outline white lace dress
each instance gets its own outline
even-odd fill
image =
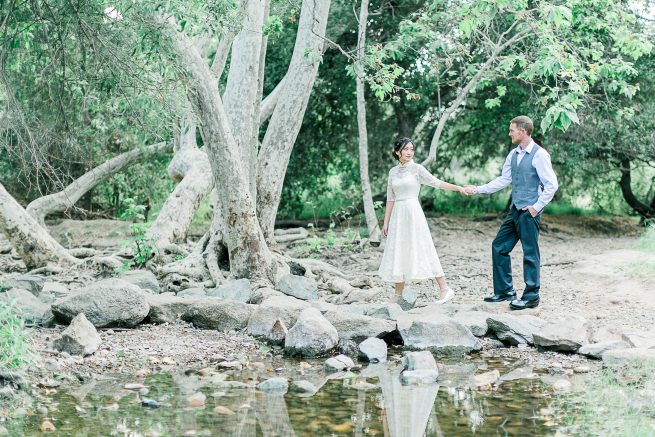
[[[439,188],[442,182],[431,174],[421,165],[411,161],[405,164],[399,164],[392,168],[389,173],[387,191],[387,201],[394,201],[394,205],[390,219],[384,253],[378,273],[384,281],[396,283],[427,279],[439,277],[444,275],[430,232],[427,222],[419,201],[419,193],[422,184]]]

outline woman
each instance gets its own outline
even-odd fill
[[[435,278],[440,290],[439,299],[435,302],[442,305],[454,296],[453,290],[447,286],[445,278],[428,226],[426,219],[419,202],[419,192],[422,184],[445,190],[456,191],[466,195],[463,187],[444,182],[434,177],[421,165],[413,162],[414,146],[409,138],[400,138],[394,142],[393,157],[400,162],[389,171],[386,209],[382,231],[387,240],[379,271],[383,281],[395,283],[395,294],[389,302],[396,302],[400,299],[406,282]]]

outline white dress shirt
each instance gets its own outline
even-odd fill
[[[536,153],[532,160],[532,166],[534,167],[543,186],[543,190],[539,187],[539,197],[536,203],[532,207],[539,212],[551,201],[559,186],[558,185],[557,177],[553,169],[549,153],[542,146]],[[510,185],[512,181],[511,166],[512,158],[513,154],[518,153],[517,160],[517,166],[526,154],[532,153],[535,144],[532,140],[525,149],[521,149],[520,145],[510,151],[504,163],[501,175],[485,185],[476,187],[480,194],[492,194]]]

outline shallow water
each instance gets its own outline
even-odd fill
[[[334,436],[340,435],[409,437],[432,436],[545,436],[554,434],[553,422],[539,412],[548,407],[550,392],[539,379],[521,380],[502,383],[495,391],[476,391],[469,388],[469,376],[476,367],[486,366],[488,371],[497,367],[503,375],[520,364],[489,361],[445,366],[439,384],[423,386],[402,386],[397,377],[401,369],[397,364],[371,365],[357,372],[345,372],[329,375],[320,370],[322,362],[314,362],[308,370],[299,370],[298,362],[280,361],[275,369],[253,370],[204,376],[164,373],[151,374],[142,382],[146,387],[141,393],[124,389],[125,383],[137,381],[110,378],[85,384],[80,387],[43,394],[33,415],[5,424],[10,434],[30,436],[43,435],[39,428],[45,415],[55,426],[57,430],[48,434],[55,436]],[[229,380],[251,383],[277,374],[295,380],[308,380],[321,389],[311,397],[289,392],[285,395],[261,393],[253,388],[231,387]],[[190,396],[200,392],[207,397],[203,406],[190,407]],[[159,408],[143,406],[143,399],[155,400]]]

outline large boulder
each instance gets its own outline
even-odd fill
[[[397,328],[406,347],[412,349],[427,349],[441,354],[450,355],[460,355],[465,354],[482,349],[482,343],[471,332],[468,328],[460,323],[448,318],[435,318],[425,315],[412,315],[408,314],[398,319],[397,324]]]
[[[286,328],[294,325],[300,313],[306,308],[311,307],[308,303],[289,296],[281,295],[283,296],[274,296],[264,300],[261,304],[256,307],[248,321],[247,330],[248,334],[268,340],[277,343],[285,338],[280,339],[280,329],[282,324]]]
[[[362,315],[358,315],[341,311],[327,311],[324,315],[327,320],[336,328],[341,340],[353,340],[358,342],[370,337],[376,337],[380,338],[391,332],[396,330],[396,324],[394,321],[381,319]]]
[[[146,292],[149,293],[160,294],[160,288],[159,283],[155,275],[151,272],[147,270],[133,270],[125,273],[121,278],[123,280],[139,287]]]
[[[0,300],[7,302],[12,302],[12,306],[19,309],[23,319],[27,325],[33,325],[51,327],[54,323],[54,317],[50,309],[50,305],[43,302],[36,297],[28,290],[17,288],[13,288],[4,293],[0,293]]]
[[[487,318],[492,314],[482,311],[461,311],[454,314],[453,318],[458,322],[468,327],[476,337],[484,337],[487,333],[489,329],[487,322]]]
[[[580,316],[574,315],[565,315],[557,318],[533,333],[533,339],[535,346],[544,349],[565,352],[576,352],[580,347],[588,342],[589,332],[589,324],[587,320]]]
[[[214,297],[219,297],[223,299],[238,301],[246,303],[252,303],[253,289],[251,282],[248,279],[244,278],[243,279],[233,280],[220,285],[218,287],[207,290],[207,296]]]
[[[38,297],[42,290],[43,286],[45,282],[45,278],[41,276],[35,275],[25,274],[27,275],[19,275],[11,277],[7,277],[3,279],[3,287],[9,289],[14,288],[18,288],[26,290],[33,294],[34,296]]]
[[[603,353],[602,358],[604,364],[610,366],[619,366],[629,364],[637,363],[641,365],[645,365],[652,366],[655,362],[655,349],[633,348],[628,349],[617,349],[609,350]]]
[[[93,354],[97,350],[101,343],[101,339],[92,323],[88,321],[84,314],[80,313],[72,319],[70,324],[61,334],[58,338],[53,341],[53,348],[59,351],[66,352],[71,355],[80,355],[85,356]]]
[[[367,311],[366,315],[387,320],[396,320],[405,313],[400,306],[396,303],[389,303],[391,304],[380,305],[372,307]]]
[[[276,286],[276,289],[287,295],[303,300],[318,300],[318,286],[315,280],[311,278],[289,274],[287,274],[280,278]]]
[[[145,294],[139,287],[119,279],[112,278],[100,281],[91,285],[55,302],[51,307],[54,314],[61,321],[68,323],[78,314],[84,313],[87,319],[97,328],[108,327],[134,327],[146,318],[150,310]]]
[[[196,327],[204,329],[213,329],[221,331],[241,330],[245,328],[251,315],[252,310],[251,306],[242,302],[213,299],[205,299],[190,306],[186,312],[180,317],[184,320],[191,323]]]
[[[495,314],[487,317],[487,324],[491,332],[495,334],[498,339],[505,343],[516,346],[520,344],[525,344],[534,345],[533,334],[548,323],[544,320],[531,315],[516,316],[501,314]]]
[[[150,307],[150,311],[149,316],[150,322],[159,324],[168,323],[173,323],[177,320],[193,305],[203,300],[202,298],[182,297],[166,293],[168,294],[150,294],[145,297]]]
[[[337,346],[339,339],[337,331],[335,327],[331,325],[329,321],[315,308],[306,308],[300,314],[296,322],[286,335],[285,342],[285,352],[290,355],[294,355],[306,357],[315,357],[324,355],[330,352]]]
[[[44,302],[50,304],[57,300],[67,296],[70,294],[70,289],[64,284],[56,282],[50,281],[46,281],[43,285],[43,287],[39,296],[39,299]]]

